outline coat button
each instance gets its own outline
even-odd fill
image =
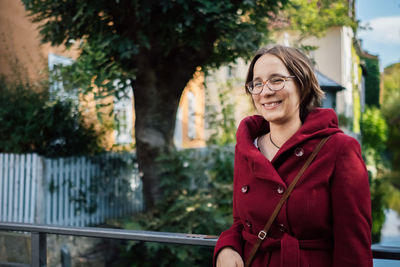
[[[287,229],[285,225],[283,224],[279,224],[279,230],[282,232],[286,232]]]
[[[285,189],[281,186],[278,186],[277,191],[278,194],[283,194],[284,190]]]
[[[252,226],[251,222],[247,220],[246,219],[245,223],[248,228],[251,228]]]
[[[244,185],[241,189],[242,193],[244,193],[244,194],[248,192],[249,186],[248,185]]]
[[[304,151],[303,148],[299,147],[297,147],[294,152],[297,157],[300,157],[304,155]]]

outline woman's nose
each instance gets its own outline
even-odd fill
[[[263,89],[260,94],[261,96],[264,95],[271,95],[275,94],[275,91],[271,90],[267,85],[268,84],[264,84],[263,87]]]

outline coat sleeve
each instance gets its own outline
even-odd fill
[[[238,215],[236,204],[236,196],[235,198],[238,176],[238,172],[237,168],[239,167],[238,161],[240,156],[236,148],[235,154],[234,171],[233,199],[233,223],[231,227],[225,231],[221,233],[218,240],[216,245],[214,251],[213,265],[216,266],[216,260],[219,252],[225,247],[231,247],[240,254],[243,259],[243,241],[241,233],[243,228],[242,223]]]
[[[366,168],[361,156],[361,151],[360,146],[356,140],[350,137],[342,135],[340,139],[334,174],[331,181],[331,191],[333,226],[334,244],[333,253],[333,267],[346,267],[354,266],[367,267],[372,266],[371,237],[371,203],[368,176]]]

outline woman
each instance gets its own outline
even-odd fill
[[[303,174],[278,214],[255,256],[251,266],[320,267],[372,266],[370,193],[367,173],[358,142],[340,131],[334,110],[317,108],[323,95],[308,58],[297,49],[279,46],[259,50],[251,62],[246,81],[246,87],[259,114],[243,119],[237,131],[237,142],[235,153],[233,204],[233,225],[220,236],[214,251],[214,263],[218,267],[243,266],[258,238],[258,234],[264,227],[280,199],[309,156],[324,137],[330,136],[310,165]]]

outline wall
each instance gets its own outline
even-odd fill
[[[347,27],[331,27],[323,38],[310,38],[305,41],[305,44],[314,45],[318,46],[318,49],[311,53],[316,63],[316,69],[338,83],[345,87],[345,90],[339,91],[337,94],[337,110],[338,114],[344,114],[348,117],[353,117],[353,97],[352,68],[354,59],[352,57],[352,47],[353,33],[351,28]]]
[[[27,14],[21,1],[9,0],[0,0],[0,74],[13,77],[15,68],[22,68],[23,73],[33,80],[37,80],[41,78],[47,79],[47,59],[49,53],[57,54],[72,58],[76,58],[78,54],[78,50],[73,47],[70,51],[61,46],[57,47],[53,47],[48,44],[41,44],[38,31],[38,25],[31,23]]]
[[[185,88],[180,101],[176,124],[177,124],[176,131],[181,131],[175,133],[176,138],[175,138],[177,146],[181,148],[192,148],[205,146],[204,127],[204,112],[205,102],[204,93],[205,95],[204,86],[204,75],[199,68],[194,75]]]
[[[107,262],[111,262],[118,257],[116,248],[127,241],[117,240],[82,237],[56,235],[47,235],[47,266],[56,267],[61,267],[61,249],[64,248],[69,252],[71,265],[69,266],[80,267],[86,267],[90,266],[103,267],[107,266]],[[19,265],[11,265],[14,266],[30,266],[31,258],[31,238],[30,234],[0,231],[0,266],[11,266],[4,264],[19,263]]]
[[[249,62],[248,62],[243,59],[239,58],[236,62],[219,68],[208,73],[206,79],[206,106],[213,106],[216,108],[216,112],[220,112],[221,106],[219,95],[222,92],[227,91],[230,95],[229,101],[235,104],[235,116],[236,126],[238,126],[241,120],[245,117],[251,115],[256,114],[257,112],[252,103],[251,96],[247,94],[244,86],[247,74]],[[206,125],[205,133],[207,138],[209,132]],[[206,114],[207,116],[207,109]]]

